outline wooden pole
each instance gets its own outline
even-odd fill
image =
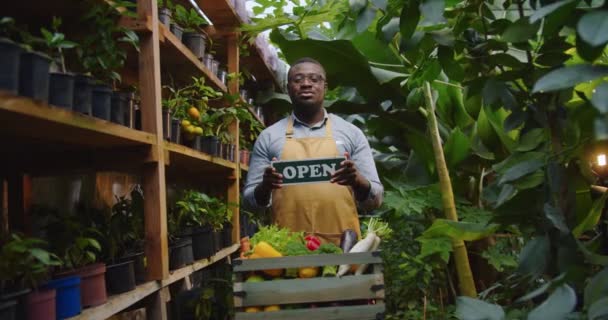
[[[428,114],[427,113],[430,134],[433,147],[436,166],[439,179],[443,207],[447,219],[454,221],[458,221],[451,181],[446,163],[439,133],[437,119],[435,113],[435,103],[432,96],[431,87],[429,83],[425,81],[424,88],[425,98]],[[465,296],[476,297],[477,293],[469,262],[467,251],[464,241],[452,239],[453,252],[459,283],[460,294]]]
[[[232,207],[233,214],[232,223],[233,227],[232,234],[232,243],[237,243],[240,239],[240,220],[239,216],[240,212],[239,208],[240,190],[240,167],[238,164],[233,171],[229,183],[227,197],[229,204],[234,204],[237,206]],[[227,50],[228,72],[238,75],[239,71],[239,57],[238,34],[235,33],[228,36],[226,40],[227,42]],[[237,118],[231,125],[229,129],[233,138],[234,136],[235,152],[234,159],[237,164],[240,163],[239,130],[239,122]],[[239,94],[239,86],[238,77],[234,77],[228,85],[229,94]]]

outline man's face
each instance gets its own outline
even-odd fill
[[[298,107],[302,107],[313,111],[321,107],[324,99],[326,84],[325,77],[325,73],[319,65],[313,63],[305,62],[296,65],[290,69],[288,81],[288,90],[293,104]]]

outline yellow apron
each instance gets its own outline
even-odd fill
[[[353,229],[360,236],[360,226],[353,191],[348,187],[326,182],[321,183],[284,186],[280,189],[274,189],[272,196],[272,202],[273,222],[282,227],[286,227],[293,231],[302,231],[319,237],[322,242],[332,242],[339,245],[341,233],[346,229]],[[330,118],[326,122],[326,132],[325,137],[293,138],[293,120],[290,115],[286,132],[286,139],[281,156],[281,160],[301,160],[313,158],[320,158],[341,156],[332,135]]]

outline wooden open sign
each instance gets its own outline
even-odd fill
[[[344,157],[336,157],[334,158],[322,158],[302,160],[282,161],[275,161],[271,162],[271,166],[277,170],[277,172],[283,175],[283,185],[290,185],[326,182],[330,180],[332,174],[340,168],[340,163],[347,159]]]

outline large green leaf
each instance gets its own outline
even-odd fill
[[[589,281],[584,291],[584,296],[585,306],[588,307],[592,305],[598,301],[602,298],[608,297],[608,268],[604,268],[603,270],[598,273],[592,278]]]
[[[403,6],[400,17],[400,31],[402,40],[408,40],[411,38],[415,31],[420,19],[419,0],[412,0]]]
[[[573,87],[580,83],[597,79],[608,74],[608,67],[604,66],[597,66],[586,64],[580,64],[559,68],[548,73],[539,79],[534,85],[533,92],[548,92]]]
[[[495,304],[491,304],[480,300],[468,297],[461,296],[457,298],[456,305],[456,313],[457,317],[461,320],[505,320],[505,313],[503,309],[499,306]]]
[[[597,110],[601,113],[608,113],[608,82],[603,82],[597,86],[594,91],[592,98],[592,103]]]
[[[552,294],[542,303],[528,314],[528,320],[545,320],[549,319],[556,320],[562,320],[567,319],[568,314],[573,310],[576,304],[576,294],[570,286],[564,284],[554,290]]]
[[[496,110],[492,110],[492,108],[488,106],[484,106],[484,110],[488,121],[496,134],[502,143],[509,151],[513,151],[516,145],[515,139],[516,139],[519,132],[515,130],[507,132],[504,127],[504,123],[509,114],[504,108],[500,108]]]
[[[438,46],[438,58],[442,68],[445,73],[451,80],[456,81],[461,81],[464,77],[464,71],[461,65],[455,61],[454,56],[454,52],[452,48],[445,46]]]
[[[545,203],[544,210],[545,215],[555,228],[564,233],[568,233],[569,229],[566,224],[564,218],[563,214],[562,214],[560,209],[548,203]]]
[[[577,28],[578,33],[582,38],[586,42],[593,46],[599,46],[608,42],[608,10],[594,10],[587,13],[578,21]]]
[[[356,20],[356,29],[358,33],[362,32],[368,29],[369,27],[374,21],[376,17],[377,13],[377,9],[373,8],[372,6],[368,6],[367,8],[360,13]]]
[[[523,153],[515,153],[510,156],[504,160],[492,166],[493,170],[501,174],[503,174],[510,168],[522,162],[533,160],[538,160],[543,162],[546,157],[545,153],[540,152],[527,152]]]
[[[400,18],[398,17],[393,17],[389,22],[382,26],[381,30],[383,34],[383,37],[386,42],[390,42],[399,31],[400,23]]]
[[[514,165],[506,170],[505,172],[500,178],[498,183],[501,185],[518,179],[534,172],[541,168],[545,165],[544,161],[535,159],[533,160],[525,161]]]
[[[520,273],[538,275],[542,274],[546,269],[549,258],[550,250],[548,237],[544,236],[540,236],[532,239],[524,246],[519,256],[519,263],[518,270]]]
[[[507,42],[516,43],[525,42],[529,40],[533,40],[538,32],[540,26],[540,22],[533,23],[529,23],[527,16],[518,20],[509,26],[502,35],[502,40]]]
[[[467,158],[470,154],[471,146],[471,140],[458,128],[453,129],[444,146],[445,157],[447,164],[449,168],[454,168]]]
[[[530,151],[537,148],[539,145],[545,141],[546,131],[542,128],[536,128],[529,131],[521,137],[520,141],[518,145],[515,150],[522,152]]]
[[[401,63],[397,53],[392,51],[382,40],[376,38],[375,34],[369,31],[365,31],[356,35],[351,41],[355,48],[361,52],[369,61],[372,66],[374,63],[378,63],[394,65],[400,65]],[[394,68],[391,70],[397,71],[401,69],[404,73],[406,68]],[[399,31],[396,28],[395,32]]]
[[[533,23],[543,18],[558,9],[570,3],[574,2],[574,0],[561,0],[542,7],[535,11],[530,17],[530,22]]]
[[[499,225],[495,224],[484,224],[455,221],[444,219],[436,219],[430,227],[424,231],[422,238],[449,237],[456,240],[472,241],[483,238],[493,233],[498,229]]]
[[[608,197],[608,192],[603,194],[600,198],[595,201],[592,208],[589,212],[579,224],[574,228],[572,232],[575,237],[579,237],[582,233],[595,227],[600,219],[605,202]]]
[[[453,249],[452,239],[448,237],[437,237],[435,238],[422,238],[416,239],[421,243],[420,254],[419,258],[423,258],[434,254],[438,254],[446,264],[449,260],[450,253]]]

